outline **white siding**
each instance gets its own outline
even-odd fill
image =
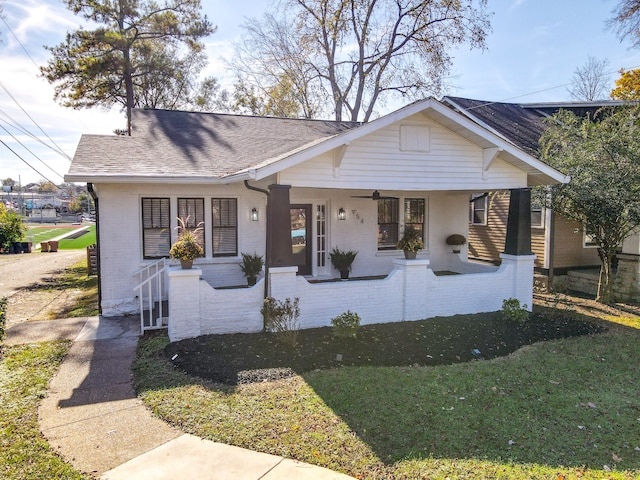
[[[324,154],[294,167],[285,170],[279,174],[279,182],[293,186],[347,188],[362,188],[384,190],[489,190],[500,188],[516,188],[526,186],[526,174],[498,157],[483,175],[483,149],[448,129],[420,115],[416,115],[400,123],[389,126],[349,144],[341,160],[333,153]],[[400,144],[400,125],[421,125],[429,128],[429,152],[402,151]]]
[[[239,267],[240,256],[211,258],[211,197],[238,197],[238,253],[244,252],[264,254],[266,215],[266,197],[260,193],[248,190],[242,185],[207,186],[201,185],[180,186],[172,185],[133,184],[129,185],[101,184],[96,186],[99,202],[100,226],[102,306],[104,315],[109,316],[138,313],[138,304],[133,290],[137,283],[134,273],[154,260],[143,260],[142,250],[141,197],[167,197],[171,199],[172,240],[176,237],[177,197],[201,197],[205,198],[206,258],[197,259],[195,264],[203,270],[203,278],[213,286],[245,284],[245,280]],[[260,221],[250,222],[249,213],[254,206],[259,210]]]

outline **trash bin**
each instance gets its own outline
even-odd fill
[[[32,253],[32,242],[22,242],[22,252],[25,253]]]
[[[49,242],[41,242],[41,252],[49,252]]]
[[[57,241],[53,241],[53,240],[48,242],[49,244],[49,251],[52,252],[57,252],[58,250],[59,242]]]

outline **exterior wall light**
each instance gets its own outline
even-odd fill
[[[338,219],[343,221],[346,220],[346,213],[345,209],[341,207],[338,211]]]
[[[257,221],[259,220],[259,216],[258,211],[255,207],[253,207],[250,214],[251,221]]]

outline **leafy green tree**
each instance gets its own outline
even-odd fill
[[[249,20],[245,25],[245,35],[236,48],[236,55],[230,65],[247,84],[256,88],[262,96],[271,98],[264,103],[295,100],[304,117],[331,115],[337,120],[367,121],[375,114],[377,105],[395,97],[415,99],[430,94],[436,95],[440,93],[452,63],[450,49],[467,43],[473,48],[485,48],[485,41],[490,25],[485,0],[283,0],[274,14],[266,14],[261,21]]]
[[[177,69],[188,75],[193,72],[183,64],[177,67],[171,65],[171,59],[177,63],[190,61],[177,56],[181,46],[187,49],[187,58],[197,58],[204,48],[200,40],[216,30],[200,12],[200,0],[99,0],[88,2],[84,0],[65,0],[69,10],[98,26],[91,30],[79,29],[68,33],[65,41],[57,46],[48,48],[53,54],[47,65],[41,68],[41,72],[48,81],[55,85],[55,98],[65,106],[76,108],[85,108],[97,106],[110,107],[119,103],[127,112],[127,133],[131,135],[131,109],[140,104],[140,95],[149,84],[154,76],[159,83],[168,79],[158,69],[169,68],[169,75]],[[160,89],[161,85],[154,84],[156,89]],[[179,78],[175,81],[179,84],[183,80]]]
[[[18,212],[7,210],[4,204],[0,203],[0,248],[6,251],[10,248],[13,243],[21,241],[26,231],[21,217]]]
[[[550,119],[548,128],[541,139],[541,155],[543,160],[553,167],[572,177],[568,184],[554,185],[548,198],[550,207],[562,216],[580,223],[597,244],[600,257],[602,263],[596,300],[605,303],[611,302],[612,262],[624,239],[631,235],[640,224],[640,108],[631,106],[612,110],[600,110],[595,118],[579,118],[571,112],[561,111]]]

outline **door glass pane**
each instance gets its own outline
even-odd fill
[[[306,208],[290,208],[291,226],[292,251],[294,259],[294,264],[299,266],[306,264],[307,249],[306,220]]]

